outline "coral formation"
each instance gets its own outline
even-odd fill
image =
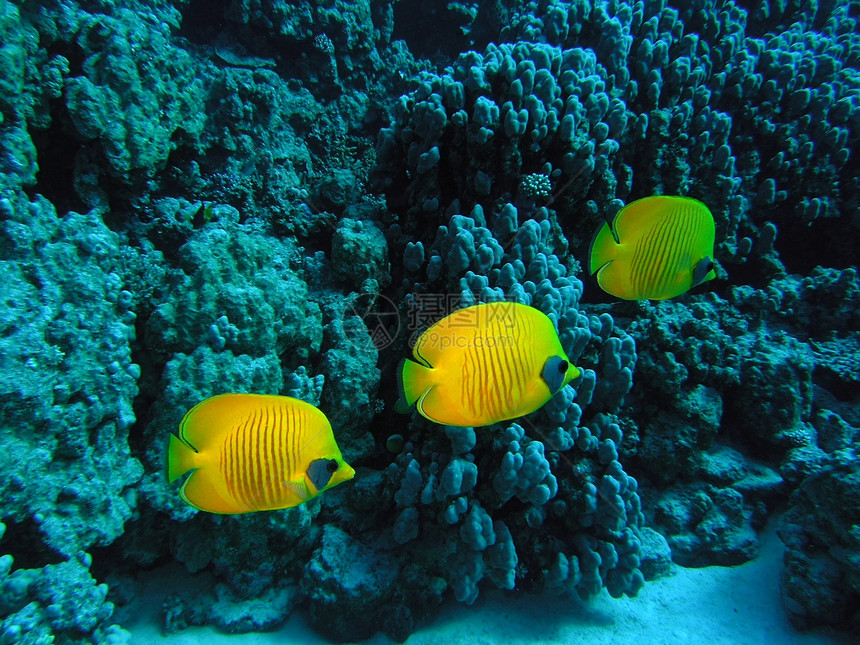
[[[857,563],[860,556],[860,542],[858,538],[858,521],[860,514],[857,495],[858,472],[856,449],[844,449],[833,453],[817,472],[807,477],[792,496],[790,510],[784,518],[780,533],[786,545],[785,560],[781,588],[784,602],[793,623],[803,629],[822,624],[837,625],[856,631],[858,618],[855,609],[860,598],[860,581],[857,574]]]
[[[860,21],[851,3],[613,0],[452,3],[438,10],[416,0],[307,1],[284,3],[141,0],[31,3],[0,0],[0,451],[0,642],[129,642],[123,625],[141,569],[169,562],[195,576],[195,596],[173,593],[163,603],[167,630],[210,623],[229,633],[272,629],[304,605],[315,628],[335,641],[369,638],[379,630],[400,641],[435,616],[445,597],[472,604],[486,588],[629,597],[674,566],[734,565],[757,555],[759,530],[785,506],[783,597],[794,624],[855,629],[859,578],[856,449],[860,436],[860,288],[857,277],[860,189],[854,156],[860,142]],[[243,516],[217,516],[188,508],[162,478],[163,442],[192,404],[220,392],[281,393],[303,399],[324,410],[356,478],[297,508]],[[396,414],[394,370],[425,328],[458,307],[504,299],[531,305],[548,315],[582,377],[527,417],[483,428],[438,427],[416,414]],[[594,231],[633,199],[655,194],[687,195],[705,202],[716,218],[716,279],[670,302],[611,302],[581,270]]]

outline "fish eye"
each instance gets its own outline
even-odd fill
[[[570,363],[559,356],[551,356],[546,362],[541,373],[541,377],[547,385],[551,393],[558,391],[564,384],[567,371]]]
[[[334,459],[332,459],[328,461],[326,465],[326,469],[329,473],[333,473],[337,471],[339,467],[338,462]]]

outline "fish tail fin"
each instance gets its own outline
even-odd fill
[[[168,483],[171,483],[186,472],[196,467],[196,451],[173,434],[170,433],[166,452],[165,471]]]
[[[398,376],[399,397],[395,409],[401,413],[407,413],[417,400],[435,384],[433,380],[433,369],[405,358],[398,366],[397,372]]]
[[[614,259],[618,248],[618,242],[609,224],[604,224],[598,231],[592,242],[589,256],[590,258],[590,274],[594,274],[601,268]]]

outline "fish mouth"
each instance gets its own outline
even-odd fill
[[[346,481],[351,479],[356,475],[354,468],[345,462],[344,462],[335,475],[341,481]]]

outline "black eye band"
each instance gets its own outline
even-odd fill
[[[564,385],[570,365],[568,361],[563,359],[559,356],[551,356],[546,360],[541,373],[541,377],[548,387],[551,393],[555,393]]]
[[[327,462],[326,469],[329,473],[333,473],[337,471],[339,466],[337,461],[333,459],[332,459]]]

